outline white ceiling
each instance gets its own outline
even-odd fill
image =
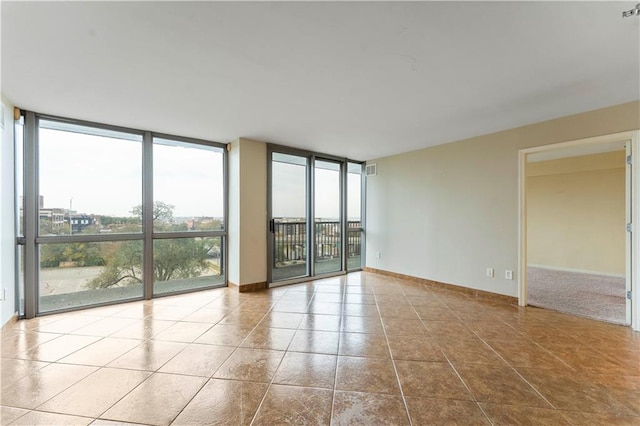
[[[622,19],[621,12],[636,6],[634,2],[280,2],[2,2],[2,95],[25,110],[224,142],[245,137],[364,160],[444,143],[540,121],[640,99],[640,17]]]

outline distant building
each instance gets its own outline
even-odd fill
[[[95,219],[87,214],[70,214],[69,217],[70,222],[73,233],[80,233],[87,227],[95,224]]]
[[[54,227],[62,226],[65,222],[65,216],[66,210],[59,208],[49,208],[47,209],[41,208],[39,214],[40,220],[41,222],[46,221],[50,222]]]

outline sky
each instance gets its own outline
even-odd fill
[[[44,207],[70,209],[82,213],[115,216],[130,216],[130,210],[142,202],[142,139],[132,140],[64,131],[41,127],[39,135],[39,171],[40,175],[39,192],[44,198]],[[222,217],[224,212],[223,177],[223,152],[220,148],[186,146],[180,143],[169,145],[170,141],[156,140],[154,146],[154,200],[174,205],[174,217],[196,217],[203,216]],[[304,217],[305,205],[305,166],[274,162],[273,167],[273,217]],[[315,175],[316,185],[316,217],[328,219],[339,217],[339,172],[316,167]],[[360,176],[349,172],[348,187],[355,189],[348,192],[348,215],[350,219],[360,217]]]
[[[130,216],[130,210],[142,202],[142,142],[46,129],[40,129],[40,194],[44,196],[44,207],[70,208],[80,213],[120,216]],[[223,154],[220,148],[192,148],[154,144],[154,200],[174,205],[174,216],[205,216],[222,217],[224,209],[222,180],[223,176]]]
[[[273,177],[272,190],[273,202],[272,211],[274,217],[305,217],[306,201],[306,166],[280,162],[274,162],[272,168]],[[335,219],[339,218],[340,204],[339,172],[315,167],[315,206],[316,218]],[[349,172],[348,179],[347,207],[349,219],[360,219],[360,200],[361,176]]]
[[[40,129],[39,138],[39,194],[44,197],[44,208],[70,208],[81,213],[120,216],[130,216],[130,211],[134,206],[142,204],[142,143],[119,139],[93,136],[47,129]]]

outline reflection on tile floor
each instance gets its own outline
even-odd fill
[[[535,308],[519,308],[502,301],[485,299],[364,272],[253,293],[238,294],[234,289],[218,289],[20,321],[2,329],[0,425],[63,424],[197,424],[274,425],[278,424],[363,425],[486,424],[595,424],[640,425],[640,335],[627,328]]]

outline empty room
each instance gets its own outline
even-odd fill
[[[632,2],[1,2],[0,270],[0,425],[371,425],[504,424],[603,425],[640,423],[640,264],[640,236],[640,6]]]

